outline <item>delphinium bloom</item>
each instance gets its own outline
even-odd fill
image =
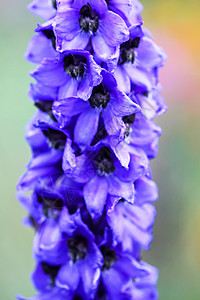
[[[27,125],[25,137],[31,149],[32,156],[25,173],[19,180],[17,198],[28,214],[23,223],[36,231],[33,246],[33,255],[36,265],[31,277],[38,294],[30,299],[35,300],[75,300],[79,299],[93,300],[158,300],[157,286],[158,270],[141,260],[141,250],[149,250],[153,236],[153,228],[156,212],[153,202],[158,199],[158,189],[152,178],[149,161],[157,156],[161,128],[154,123],[153,119],[166,111],[166,104],[160,95],[159,70],[166,58],[164,50],[156,45],[151,34],[143,27],[141,14],[143,7],[137,0],[33,0],[28,9],[46,21],[38,25],[28,46],[25,56],[28,61],[38,65],[29,73],[37,82],[31,83],[28,95],[38,109]],[[26,298],[16,296],[20,300]]]

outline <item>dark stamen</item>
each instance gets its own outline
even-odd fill
[[[100,119],[99,124],[96,135],[95,136],[91,144],[92,146],[96,144],[101,140],[103,139],[108,135],[106,130],[104,126],[104,122],[103,124],[102,119]]]
[[[107,294],[103,283],[101,282],[103,281],[101,281],[99,286],[97,294],[98,294],[98,300],[105,300],[106,298],[106,294]]]
[[[63,61],[63,65],[65,72],[73,78],[83,78],[84,75],[86,70],[87,65],[86,64],[87,62],[85,57],[80,55],[75,55],[69,54],[68,56],[64,57]]]
[[[124,63],[129,62],[134,63],[135,57],[135,53],[134,49],[139,47],[140,38],[136,38],[132,40],[131,39],[128,41],[124,43],[120,46],[120,52],[119,65],[123,65]]]
[[[55,279],[60,268],[60,266],[51,266],[46,263],[42,263],[43,272],[48,275],[50,276],[51,280],[51,286],[55,286]]]
[[[125,136],[123,137],[128,137],[130,133],[131,125],[134,123],[135,119],[135,114],[134,114],[127,116],[123,117],[123,120],[126,126]]]
[[[117,259],[115,251],[112,250],[106,247],[102,246],[103,247],[100,247],[101,252],[102,252],[104,259],[104,264],[102,269],[103,271],[106,270],[110,269],[113,264],[117,261]]]
[[[52,5],[57,11],[57,5],[56,0],[52,0]]]
[[[124,203],[126,201],[122,198],[118,201],[118,205],[120,203]]]
[[[131,47],[134,48],[138,48],[139,47],[140,39],[139,37],[136,38],[131,41]]]
[[[123,120],[125,124],[133,124],[135,119],[135,114],[131,114],[133,115],[125,116],[124,115]]]
[[[145,97],[148,97],[149,96],[149,92],[147,91],[146,91],[142,93]]]
[[[65,145],[66,141],[66,136],[63,132],[55,130],[51,128],[47,128],[42,130],[43,134],[47,137],[51,146],[56,149],[63,150],[64,150]]]
[[[92,108],[98,108],[103,107],[101,108],[106,108],[108,104],[110,101],[110,95],[109,93],[103,85],[104,84],[100,84],[100,85],[94,87],[93,90],[92,94],[89,100],[90,104]]]
[[[74,263],[79,259],[84,259],[86,257],[87,253],[87,240],[82,236],[76,236],[78,237],[68,239],[68,247],[71,257],[71,258]]]
[[[95,10],[94,11],[89,3],[88,4],[83,6],[80,11],[79,14],[80,14],[79,23],[81,29],[87,33],[94,34],[98,30],[99,24],[99,18]]]
[[[31,225],[36,232],[39,228],[39,225],[34,218],[30,215],[29,216],[29,220],[31,224]]]
[[[42,32],[47,38],[47,39],[51,40],[52,44],[54,49],[56,49],[56,38],[54,34],[53,30],[48,29],[44,29]]]
[[[102,147],[98,154],[95,158],[94,163],[96,168],[97,168],[99,175],[103,175],[113,173],[115,169],[115,167],[111,158],[111,151],[109,147]]]
[[[51,119],[55,121],[56,123],[57,121],[54,116],[52,112],[53,99],[52,101],[48,100],[50,101],[44,101],[36,100],[35,103],[34,103],[37,108],[46,113],[51,117]]]
[[[38,193],[37,197],[37,201],[43,205],[43,211],[44,215],[48,218],[52,218],[57,219],[64,205],[62,199],[59,198],[49,194],[50,195],[39,195]]]
[[[80,296],[75,295],[73,298],[73,300],[85,300]]]

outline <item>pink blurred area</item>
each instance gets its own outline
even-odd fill
[[[199,19],[200,4],[200,0],[170,0],[166,1],[160,0],[155,0],[150,3],[144,0],[143,3],[146,8],[149,7],[143,12],[144,21],[144,25],[148,27],[152,32],[156,42],[164,48],[168,55],[168,60],[160,73],[161,77],[161,82],[163,86],[163,95],[171,106],[173,101],[181,105],[184,103],[186,109],[195,113],[197,105],[199,107],[200,100],[199,102],[200,66],[200,38],[200,17]]]
[[[200,76],[199,72],[193,53],[186,48],[184,44],[178,41],[171,36],[167,33],[155,32],[155,38],[158,43],[164,48],[168,55],[168,60],[164,68],[161,70],[160,77],[161,82],[164,86],[164,90],[163,95],[168,99],[172,101],[182,101],[186,102],[190,105],[198,100],[199,85],[200,81]]]

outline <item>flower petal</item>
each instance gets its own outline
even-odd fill
[[[128,75],[124,70],[122,66],[118,66],[115,71],[114,75],[117,81],[118,87],[121,91],[127,94],[129,94],[131,90],[131,88],[130,79]]]
[[[89,104],[86,102],[82,100],[77,97],[71,97],[69,98],[64,99],[56,101],[55,101],[52,109],[54,114],[58,121],[62,126],[65,121],[65,117],[69,119],[70,121],[70,118],[77,115],[81,113],[86,109],[88,108]]]
[[[79,31],[73,39],[69,41],[64,39],[57,38],[57,50],[60,51],[76,49],[80,49],[83,50],[87,47],[90,37],[86,34],[83,32]]]
[[[59,90],[58,99],[64,99],[69,97],[73,97],[77,96],[77,94],[79,83],[76,79],[73,79],[69,77],[64,85],[61,86]]]
[[[145,37],[145,35],[140,41],[139,47],[136,50],[137,55],[136,56],[138,66],[147,69],[151,69],[155,67],[161,66],[162,64],[167,58],[165,51],[160,47],[151,39],[149,37]]]
[[[132,83],[137,86],[143,91],[151,91],[152,88],[155,84],[155,78],[150,71],[143,69],[139,68],[139,67],[137,68],[133,65],[131,63],[127,63],[123,65],[125,70],[129,76]]]
[[[95,53],[97,57],[103,61],[109,60],[107,59],[110,58],[113,53],[115,53],[116,49],[116,47],[109,46],[106,42],[103,36],[98,32],[97,31],[96,35],[92,36],[92,45]]]
[[[129,39],[129,31],[123,19],[118,15],[111,11],[107,11],[103,19],[102,20],[101,26],[99,27],[99,31],[102,35],[108,45],[112,47],[116,47],[121,44],[125,42]]]
[[[26,59],[31,63],[36,64],[40,64],[43,59],[46,58],[52,58],[52,59],[56,58],[56,54],[57,56],[55,49],[53,48],[51,40],[47,39],[43,33],[38,33],[33,36],[28,45],[28,47],[25,54],[25,59]],[[37,46],[40,45],[39,47]]]
[[[101,253],[98,247],[95,243],[91,242],[89,248],[89,252],[84,260],[80,261],[79,263],[79,267],[80,275],[82,278],[82,282],[85,293],[94,299],[99,282],[101,274],[101,267],[103,263],[103,258]]]
[[[113,114],[112,113],[112,109],[111,111],[109,104],[107,108],[103,110],[102,115],[102,119],[103,117],[105,128],[106,130],[109,135],[113,135],[121,136],[121,133],[123,133],[125,129],[125,125],[121,117],[117,117]]]
[[[144,203],[150,203],[156,201],[158,198],[158,189],[157,185],[153,181],[146,177],[143,177],[135,181],[135,203],[136,201],[137,205],[140,205]]]
[[[114,196],[118,196],[132,203],[134,200],[134,186],[132,182],[123,182],[119,180],[116,176],[112,175],[111,175],[107,177],[108,187],[108,192],[109,194]]]
[[[80,279],[79,271],[77,265],[78,264],[73,263],[72,260],[70,260],[64,264],[60,269],[56,278],[56,286],[60,287],[58,288],[63,288],[72,292],[76,290],[78,286]]]
[[[84,197],[87,208],[92,218],[95,218],[100,217],[103,211],[105,203],[106,203],[108,187],[107,182],[104,177],[95,176],[95,177],[90,180],[84,187],[83,192]]]
[[[44,271],[41,264],[37,264],[35,269],[31,276],[31,278],[34,284],[34,286],[38,291],[43,292],[48,291],[48,290],[51,285],[51,279],[49,275],[44,273]]]
[[[45,85],[38,83],[34,84],[31,84],[30,86],[29,93],[29,97],[35,101],[40,100],[40,101],[44,101],[55,100],[53,99],[57,98],[58,88],[56,87],[45,86]]]
[[[80,30],[79,21],[79,14],[76,9],[70,8],[66,8],[65,10],[65,6],[59,4],[57,14],[54,20],[53,25],[54,30],[57,37],[58,38],[64,39],[68,41],[70,41],[74,39]]]
[[[62,63],[56,60],[48,59],[45,58],[40,65],[31,71],[30,74],[31,76],[41,83],[48,86],[54,87],[58,87],[65,83],[66,81],[69,76],[64,70]]]
[[[50,1],[44,0],[33,0],[27,7],[27,8],[31,13],[35,14],[45,20],[46,20],[50,19],[54,17],[56,13],[56,11],[53,7],[53,6]]]
[[[135,103],[124,93],[117,89],[116,89],[112,91],[111,96],[111,100],[109,104],[112,108],[112,112],[117,116],[122,116],[120,117],[131,115],[136,112],[140,111],[140,106]]]
[[[104,13],[108,10],[107,5],[105,0],[74,0],[73,5],[73,7],[79,10],[85,5],[87,5],[89,3],[91,5],[92,9],[94,9],[100,16],[106,14]]]
[[[99,123],[99,111],[91,108],[89,108],[83,112],[79,117],[76,123],[74,130],[74,141],[82,150],[86,147],[90,145],[97,131]]]

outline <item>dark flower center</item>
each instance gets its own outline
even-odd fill
[[[55,130],[51,128],[47,128],[49,129],[44,129],[42,130],[44,135],[47,137],[51,146],[52,147],[56,149],[63,150],[64,150],[65,145],[66,141],[66,136],[63,132]]]
[[[80,55],[75,55],[69,54],[69,55],[64,57],[63,61],[63,65],[65,72],[73,78],[83,78],[84,75],[86,70],[87,65],[86,64],[87,62],[85,57]]]
[[[50,276],[51,280],[51,285],[54,286],[55,286],[55,279],[60,268],[60,266],[51,266],[46,263],[42,263],[43,272],[48,275]]]
[[[102,269],[103,271],[106,270],[110,269],[113,264],[117,261],[117,259],[115,251],[112,250],[106,247],[102,246],[103,247],[100,247],[101,252],[102,252],[104,259],[104,264]]]
[[[140,38],[136,38],[132,40],[130,38],[129,41],[128,41],[124,43],[120,46],[120,52],[119,65],[122,65],[128,62],[134,63],[135,57],[135,48],[138,48],[140,40]]]
[[[71,257],[71,258],[74,263],[79,259],[84,259],[86,257],[87,253],[87,240],[82,236],[78,236],[73,238],[68,239],[68,247]]]
[[[75,295],[73,298],[73,300],[85,300],[80,296]]]
[[[31,224],[31,225],[36,232],[39,228],[39,225],[34,218],[30,215],[29,216],[29,220]]]
[[[126,201],[122,198],[118,201],[118,204],[123,203]]]
[[[55,219],[59,216],[60,212],[62,209],[64,204],[63,203],[62,199],[59,198],[49,194],[50,195],[41,194],[39,195],[38,193],[37,197],[37,201],[43,205],[43,212],[46,217]]]
[[[57,11],[57,5],[56,0],[52,0],[52,5]]]
[[[149,92],[148,91],[144,91],[142,94],[146,97],[150,96],[149,95]]]
[[[94,11],[89,3],[88,4],[83,6],[80,11],[79,14],[80,14],[79,21],[80,28],[87,33],[94,34],[98,30],[99,24],[99,18],[95,10]]]
[[[100,85],[94,87],[92,93],[92,94],[89,100],[90,104],[92,108],[98,108],[103,107],[101,108],[106,108],[108,104],[110,101],[110,94],[103,85],[104,84],[100,84]]]
[[[99,287],[97,295],[98,293],[98,300],[106,300],[106,294],[107,294],[104,286],[101,280]]]
[[[37,108],[44,112],[48,114],[51,118],[52,119],[57,122],[57,121],[54,116],[52,112],[52,110],[53,100],[45,101],[36,100],[35,103],[34,103]]]
[[[104,126],[101,122],[101,118],[100,120],[97,132],[91,144],[92,146],[96,144],[101,140],[103,139],[108,135],[106,130]]]
[[[96,168],[97,168],[99,175],[103,175],[113,173],[115,169],[115,167],[111,158],[111,151],[109,147],[102,147],[98,154],[95,158],[94,163]]]
[[[42,32],[47,38],[47,39],[51,40],[52,44],[54,49],[56,49],[56,38],[54,34],[53,30],[48,29],[44,29]]]
[[[126,126],[125,136],[123,137],[128,137],[130,133],[131,125],[134,123],[135,119],[135,114],[131,114],[133,115],[125,116],[124,115],[123,120]]]

